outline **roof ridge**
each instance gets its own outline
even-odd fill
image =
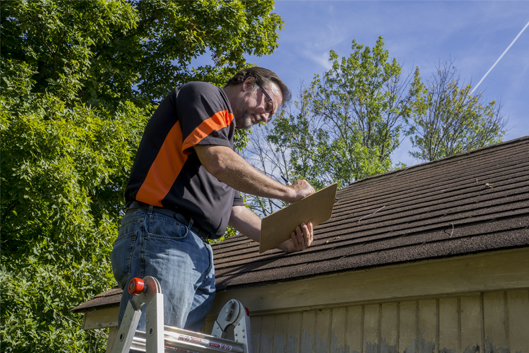
[[[395,173],[397,173],[414,168],[421,167],[427,164],[431,165],[440,163],[466,155],[469,155],[485,151],[485,150],[497,148],[508,145],[518,143],[525,140],[529,140],[529,136],[525,136],[519,138],[486,146],[469,151],[459,153],[436,160],[413,165],[379,174],[356,180],[340,190],[340,191],[354,184],[373,179],[378,178]]]

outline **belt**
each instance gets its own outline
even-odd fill
[[[190,227],[204,242],[208,242],[209,236],[210,238],[210,233],[204,230],[194,223],[194,221],[191,217],[187,218],[186,216],[179,212],[171,209],[160,207],[152,206],[148,204],[141,202],[137,201],[133,201],[126,212],[126,214],[132,213],[139,209],[148,210],[151,206],[154,212],[160,213],[170,217],[174,218],[180,222]]]

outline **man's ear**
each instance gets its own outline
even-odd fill
[[[250,76],[246,78],[244,82],[243,80],[242,86],[242,90],[244,91],[253,90],[255,78],[251,76]]]

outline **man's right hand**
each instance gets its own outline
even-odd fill
[[[290,202],[294,202],[299,200],[315,192],[315,190],[307,181],[302,179],[297,179],[293,184],[289,186],[290,188],[293,192],[290,200],[286,200],[284,201]]]

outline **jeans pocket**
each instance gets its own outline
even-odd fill
[[[115,278],[121,288],[124,288],[127,283],[128,282],[131,270],[131,265],[134,249],[135,242],[137,241],[138,235],[138,231],[135,230],[123,237],[118,236],[114,244],[111,254],[111,261],[114,278]]]
[[[162,238],[173,240],[182,240],[186,238],[188,234],[188,227],[175,219],[171,217],[158,213],[154,213],[148,217],[147,226],[146,230],[149,237]]]

